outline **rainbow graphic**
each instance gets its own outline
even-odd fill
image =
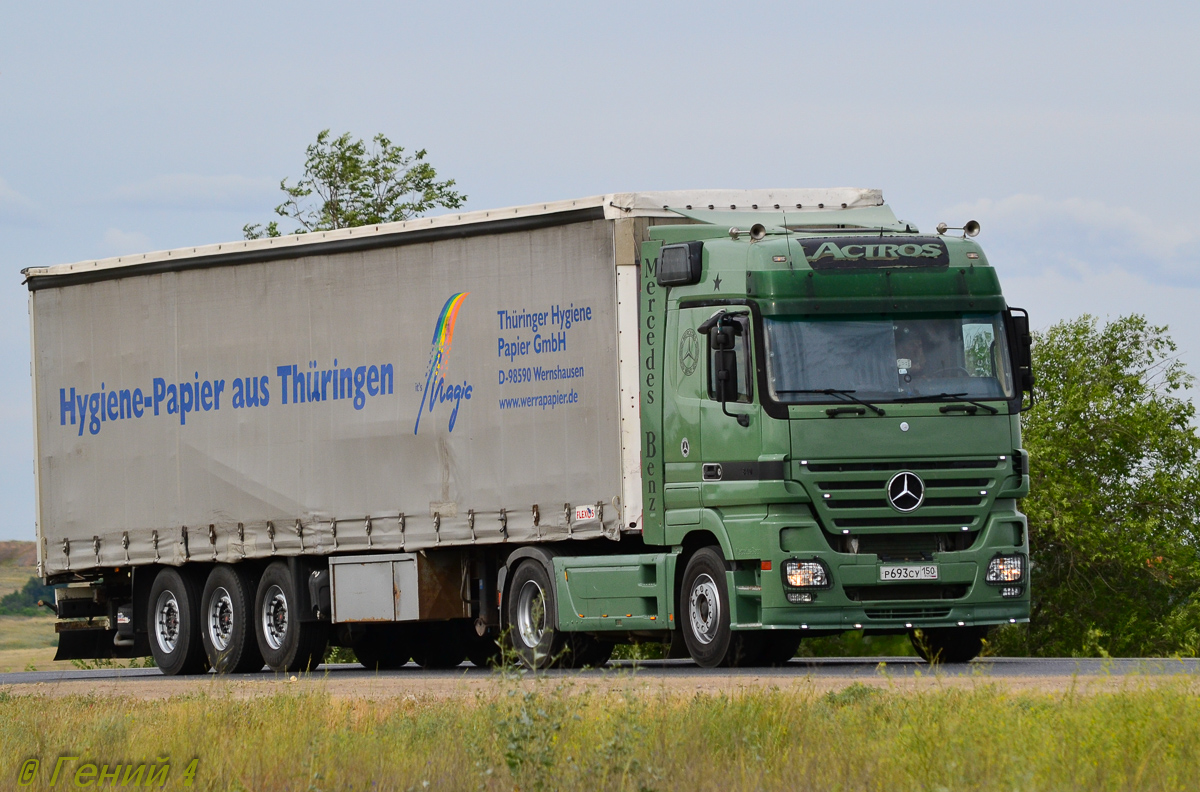
[[[436,322],[433,335],[430,360],[424,392],[414,428],[414,434],[418,432],[421,415],[425,410],[431,386],[442,378],[447,358],[450,351],[459,310],[469,292],[453,294],[445,303]],[[434,404],[428,403],[428,408],[431,412]]]

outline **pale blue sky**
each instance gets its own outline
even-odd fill
[[[983,243],[1013,303],[1030,309],[1036,327],[1089,310],[1102,316],[1138,311],[1170,325],[1192,372],[1200,373],[1200,239],[1193,191],[1200,175],[1200,6],[1182,3],[792,3],[774,3],[310,3],[207,3],[179,9],[163,3],[10,3],[0,10],[0,267],[9,277],[0,294],[0,487],[0,538],[33,538],[34,502],[27,315],[19,268],[240,238],[243,223],[271,219],[279,178],[300,173],[304,147],[323,127],[367,137],[381,131],[405,146],[426,148],[442,175],[455,177],[474,209],[627,190],[714,187],[878,186],[899,215],[929,231],[939,221],[981,220]]]

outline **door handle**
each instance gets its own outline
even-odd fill
[[[721,464],[717,463],[705,463],[702,469],[702,473],[704,481],[718,481],[722,479],[723,472]]]

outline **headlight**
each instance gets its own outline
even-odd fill
[[[830,578],[828,570],[821,561],[815,559],[810,561],[792,560],[785,561],[782,568],[783,576],[785,585],[790,588],[828,588],[830,584]]]
[[[1025,562],[1023,554],[1005,556],[1001,555],[992,558],[989,562],[985,579],[988,584],[1000,584],[1020,582],[1023,578]]]

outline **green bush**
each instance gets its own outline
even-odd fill
[[[1031,453],[1031,492],[1021,505],[1029,518],[1032,565],[1032,615],[1030,624],[1006,627],[993,637],[997,654],[1057,656],[1151,656],[1200,654],[1200,565],[1196,529],[1200,519],[1200,439],[1193,424],[1196,412],[1186,393],[1194,381],[1179,359],[1166,327],[1153,326],[1136,314],[1102,324],[1086,315],[1035,334],[1034,355],[1038,404],[1022,418],[1024,447]]]
[[[30,577],[22,589],[0,598],[0,615],[21,616],[30,616],[47,615],[51,612],[37,605],[38,601],[42,600],[50,603],[54,602],[54,587],[44,585],[39,577]]]

